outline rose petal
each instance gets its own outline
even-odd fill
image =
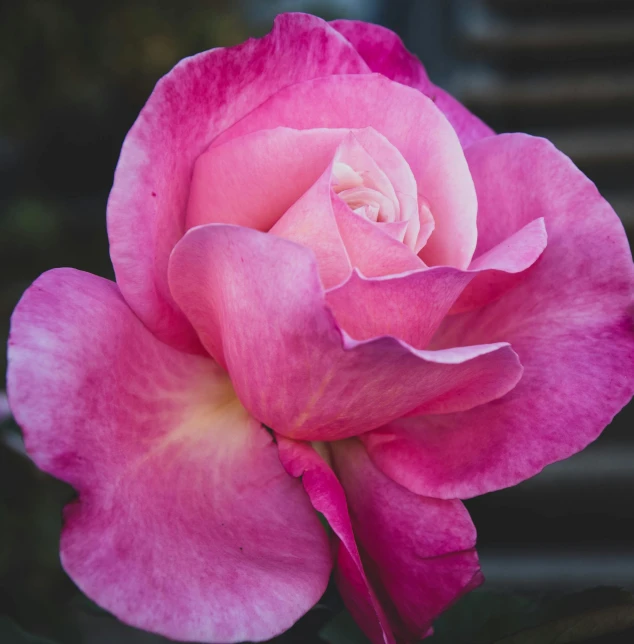
[[[500,297],[517,285],[528,276],[527,270],[539,259],[547,244],[547,234],[543,217],[529,223],[506,239],[472,261],[468,270],[478,273],[466,287],[451,309],[450,313],[462,313],[482,307]]]
[[[422,63],[406,49],[401,39],[392,31],[384,27],[359,21],[343,20],[336,20],[329,23],[352,43],[373,72],[378,72],[395,81],[419,90],[434,101],[436,105],[445,115],[454,128],[464,148],[480,139],[495,134],[492,129],[475,116],[453,97],[430,81]]]
[[[594,440],[615,415],[630,399],[634,391],[634,338],[632,319],[634,300],[634,273],[629,246],[620,221],[592,183],[547,141],[513,133],[483,140],[469,148],[468,157],[478,192],[481,255],[538,216],[543,216],[548,233],[548,245],[540,259],[517,287],[485,308],[448,318],[434,345],[438,347],[509,340],[518,353],[525,369],[521,382],[506,397],[463,413],[414,419],[395,423],[363,438],[373,460],[391,478],[417,493],[446,498],[465,498],[513,485],[539,472],[544,466],[572,455]]]
[[[61,554],[64,567],[85,594],[127,623],[183,641],[230,642],[267,639],[285,630],[316,602],[328,582],[331,560],[327,538],[301,486],[284,472],[268,433],[240,407],[226,375],[210,359],[180,353],[157,340],[132,313],[112,282],[67,268],[43,274],[26,293],[14,313],[10,340],[8,384],[12,408],[24,431],[27,450],[39,467],[76,487],[80,499],[66,508]]]
[[[482,579],[475,550],[475,529],[464,506],[459,501],[442,501],[414,495],[391,481],[374,466],[358,441],[350,440],[334,443],[332,450],[334,472],[309,445],[278,437],[281,462],[292,476],[300,476],[315,508],[324,515],[340,541],[336,579],[346,605],[371,640],[376,643],[418,640],[427,634],[433,620],[458,597],[479,585]]]
[[[389,334],[418,349],[424,349],[454,303],[474,276],[470,273],[449,267],[434,267],[426,270],[417,270],[403,275],[369,278],[356,271],[340,286],[328,290],[326,298],[339,326],[355,340],[367,340]]]
[[[399,273],[424,266],[423,262],[404,244],[394,238],[378,224],[369,220],[362,214],[353,212],[341,197],[350,191],[345,189],[338,196],[334,191],[337,179],[335,173],[337,166],[343,162],[352,163],[354,168],[362,172],[370,169],[373,162],[357,139],[358,132],[350,131],[343,139],[335,151],[331,162],[317,180],[284,214],[270,229],[270,233],[312,249],[316,257],[322,283],[326,289],[341,283],[349,276],[353,266],[370,276]],[[362,130],[365,139],[370,140],[379,135]],[[374,167],[375,180],[378,169]],[[231,145],[233,140],[224,146]]]
[[[415,350],[390,336],[367,342],[355,342],[338,328],[326,304],[312,251],[286,240],[247,228],[212,223],[190,230],[173,251],[170,267],[170,284],[175,299],[188,316],[206,348],[227,367],[240,400],[255,417],[285,436],[315,440],[329,440],[362,433],[436,400],[444,406],[455,391],[461,409],[460,397],[470,401],[481,395],[480,403],[503,394],[515,385],[522,369],[512,349],[504,343],[436,352]]]
[[[409,165],[417,182],[419,193],[428,203],[436,226],[420,256],[429,265],[443,264],[465,269],[471,260],[477,239],[476,220],[477,204],[473,185],[460,144],[453,129],[440,111],[421,93],[377,74],[331,76],[298,83],[280,91],[220,136],[217,144],[251,132],[283,126],[299,129],[309,129],[317,127],[338,128],[362,128],[371,127],[383,135],[398,149]]]
[[[314,252],[319,270],[319,274],[324,287],[328,288],[344,281],[350,275],[351,265],[347,251],[341,236],[333,210],[332,175],[333,160],[313,186],[294,203],[270,230],[270,234],[301,244]]]
[[[285,469],[290,475],[301,479],[315,510],[324,516],[337,538],[336,572],[337,582],[345,602],[357,622],[372,641],[381,644],[396,644],[389,620],[366,575],[356,542],[349,514],[345,493],[335,474],[318,453],[308,443],[296,441],[277,435],[277,440],[280,459]]]
[[[342,284],[327,291],[327,300],[339,325],[356,340],[366,340],[384,335],[392,335],[419,349],[425,349],[447,313],[472,309],[486,304],[518,284],[525,277],[523,272],[536,261],[546,246],[546,234],[543,218],[532,222],[472,262],[467,271],[446,267],[434,267],[401,275],[389,275],[371,279],[355,272]]]
[[[253,133],[210,148],[198,158],[195,165],[189,200],[187,223],[188,228],[207,223],[228,223],[268,231],[279,219],[318,179],[331,163],[336,149],[350,131],[333,129],[296,130],[281,127]]]
[[[352,266],[368,277],[396,274],[421,268],[425,264],[408,247],[391,236],[379,226],[352,211],[338,196],[333,194],[332,199],[332,208],[338,229]],[[327,288],[343,281],[324,286]],[[348,278],[349,272],[344,278]]]
[[[324,21],[305,14],[285,14],[278,17],[272,32],[262,39],[248,41],[240,46],[212,50],[184,60],[160,81],[124,142],[108,205],[108,228],[111,255],[118,283],[125,298],[136,313],[157,336],[176,347],[197,351],[199,346],[189,324],[175,306],[167,285],[167,265],[170,252],[185,230],[186,209],[192,170],[196,159],[217,135],[281,88],[301,80],[338,73],[365,73],[368,68],[351,45]]]

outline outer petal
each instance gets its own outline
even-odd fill
[[[308,443],[295,441],[279,435],[277,437],[280,459],[285,469],[291,476],[300,477],[315,509],[324,516],[338,539],[337,550],[337,574],[339,589],[348,591],[342,593],[348,607],[359,624],[374,643],[381,644],[396,644],[389,620],[366,575],[354,534],[349,514],[345,493],[333,471],[316,451]]]
[[[407,273],[370,279],[355,271],[344,284],[327,291],[327,300],[339,325],[356,340],[365,340],[387,334],[392,335],[419,349],[425,349],[448,312],[467,310],[485,305],[519,283],[525,276],[524,272],[538,259],[546,245],[546,233],[543,220],[539,219],[528,224],[519,231],[472,262],[468,271],[447,267],[434,267]]]
[[[417,89],[433,100],[449,120],[459,137],[464,148],[480,139],[494,134],[493,130],[476,117],[453,97],[430,81],[421,62],[406,49],[402,41],[395,33],[384,27],[359,21],[337,20],[329,23],[347,38],[355,47],[372,71],[380,73],[395,81]]]
[[[27,292],[14,312],[9,355],[9,394],[16,419],[24,429],[27,449],[40,468],[74,485],[80,500],[67,507],[61,547],[63,566],[86,594],[127,623],[181,640],[220,642],[267,639],[291,626],[319,597],[327,583],[331,562],[327,539],[302,488],[282,470],[269,434],[238,404],[227,377],[210,359],[179,353],[154,338],[130,310],[113,283],[78,271],[63,268],[43,275]]]
[[[244,134],[281,125],[298,129],[309,129],[317,127],[338,128],[357,128],[372,127],[387,138],[401,153],[409,165],[417,182],[419,194],[427,201],[435,223],[435,228],[421,254],[422,260],[431,265],[442,264],[466,268],[472,257],[477,238],[476,221],[477,204],[473,185],[458,138],[442,113],[421,93],[377,74],[332,76],[299,83],[280,91],[219,137],[218,144]]]
[[[312,251],[291,242],[247,228],[216,224],[191,229],[175,248],[170,265],[170,283],[173,295],[199,333],[203,343],[227,368],[241,401],[254,416],[283,435],[310,440],[331,440],[364,432],[403,415],[425,403],[449,405],[453,395],[459,408],[478,397],[478,403],[497,398],[515,385],[522,369],[512,349],[505,343],[437,352],[416,350],[389,336],[366,342],[353,341],[340,331],[327,307]]]
[[[632,325],[634,298],[634,271],[627,240],[617,216],[586,177],[547,141],[517,134],[497,136],[474,144],[468,153],[480,203],[481,249],[483,253],[539,215],[544,217],[549,236],[548,247],[523,281],[503,297],[481,310],[450,317],[435,341],[435,346],[453,346],[475,342],[511,341],[525,368],[524,375],[515,389],[504,398],[460,414],[415,419],[392,425],[364,438],[372,458],[383,471],[409,489],[432,496],[465,498],[513,485],[539,472],[545,465],[572,455],[594,440],[634,393],[634,335]]]
[[[359,441],[351,440],[332,444],[333,470],[308,445],[280,438],[278,442],[282,462],[291,475],[300,476],[315,508],[324,515],[341,542],[336,573],[337,582],[345,602],[355,618],[373,642],[409,642],[420,639],[428,633],[432,620],[461,595],[479,585],[482,580],[474,547],[476,534],[467,512],[460,502],[435,500],[412,494],[386,477],[373,465]]]
[[[184,232],[189,185],[194,162],[216,136],[278,90],[301,80],[338,73],[365,73],[368,68],[352,46],[324,21],[306,14],[284,14],[276,20],[273,31],[262,39],[249,41],[237,47],[212,50],[184,60],[160,81],[124,142],[108,205],[108,228],[111,254],[120,290],[135,312],[158,337],[178,347],[194,351],[198,345],[193,331],[172,300],[167,284],[167,265],[170,252]]]

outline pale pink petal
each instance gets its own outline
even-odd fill
[[[335,577],[345,603],[357,621],[373,642],[408,642],[422,638],[427,634],[434,619],[461,595],[479,585],[482,579],[474,547],[476,536],[474,527],[463,505],[457,501],[444,501],[417,496],[391,481],[374,466],[359,441],[349,440],[331,444],[332,470],[310,445],[277,437],[281,460],[290,475],[300,476],[315,508],[324,515],[340,542]]]
[[[331,190],[333,162],[331,162],[321,176],[286,212],[270,230],[270,234],[301,244],[314,252],[319,270],[319,276],[325,288],[329,288],[344,281],[350,275],[351,265],[345,245],[340,233],[333,210],[333,198],[338,199]],[[395,240],[393,243],[405,247]],[[374,226],[369,221],[368,226]]]
[[[424,267],[424,263],[412,251],[409,247],[395,239],[374,223],[364,217],[353,212],[338,196],[333,194],[332,199],[332,208],[341,239],[347,251],[351,266],[358,269],[364,276],[371,277],[401,273]],[[343,281],[343,279],[326,286],[327,288]],[[343,277],[348,278],[349,273]]]
[[[60,551],[64,567],[85,594],[125,622],[181,641],[232,642],[267,639],[285,630],[315,603],[327,584],[331,563],[328,540],[301,486],[284,472],[269,434],[239,405],[226,374],[209,358],[183,354],[158,341],[133,314],[113,283],[79,271],[61,269],[42,275],[26,293],[13,314],[9,353],[8,391],[15,417],[24,431],[27,450],[39,467],[76,487],[80,499],[67,507]]]
[[[397,221],[395,222],[377,222],[375,225],[381,229],[384,232],[398,241],[403,242],[405,234],[407,227],[407,222],[403,221]]]
[[[212,146],[198,158],[195,164],[190,193],[187,220],[187,228],[207,223],[229,223],[267,231],[318,179],[330,164],[338,146],[350,130],[331,129],[297,130],[279,127],[246,135],[219,146]]]
[[[447,120],[428,98],[419,92],[377,74],[331,76],[298,83],[280,91],[219,137],[218,144],[248,133],[280,126],[302,129],[319,127],[336,128],[372,128],[385,136],[392,145],[398,149],[409,165],[417,183],[419,196],[428,202],[436,226],[421,253],[421,258],[429,265],[443,264],[465,269],[471,260],[477,239],[476,220],[477,204],[473,185],[459,140]]]
[[[261,40],[252,39],[237,47],[212,50],[184,60],[159,82],[124,142],[108,205],[108,227],[111,257],[122,293],[135,312],[158,337],[175,346],[194,351],[198,348],[195,335],[171,298],[167,284],[167,265],[170,252],[184,232],[189,185],[195,161],[217,135],[280,89],[302,80],[333,74],[364,73],[369,69],[349,42],[322,20],[305,14],[284,14],[277,18],[273,31]]]
[[[332,239],[334,229],[337,240],[339,235],[332,223],[332,205],[326,204],[325,193],[330,200],[330,166],[336,154],[333,188],[349,202],[352,198],[352,190],[379,191],[378,197],[394,214],[392,218],[406,221],[376,222],[380,230],[414,248],[420,235],[421,224],[417,204],[416,183],[409,167],[398,151],[381,135],[370,128],[358,130],[330,129],[297,130],[279,127],[271,130],[258,131],[210,148],[196,161],[190,194],[187,227],[208,223],[232,223],[271,232],[313,248],[318,255],[320,267],[325,260],[320,251],[330,255],[329,264],[335,263],[324,283],[330,286],[343,280],[349,273],[348,260],[341,261],[341,244]],[[357,181],[354,185],[339,185],[336,175],[342,168],[351,170]],[[409,256],[409,268],[423,266],[417,258]],[[407,249],[399,243],[395,252],[406,254]],[[424,220],[427,236],[434,223]],[[296,229],[300,221],[307,221],[310,229],[302,224],[303,232]],[[375,238],[384,237],[377,231],[372,231]],[[288,227],[291,219],[294,223],[292,232]]]
[[[384,27],[359,21],[337,20],[329,23],[347,38],[355,47],[372,71],[380,73],[395,81],[417,89],[433,100],[449,120],[459,137],[464,148],[480,139],[494,134],[493,130],[476,117],[453,97],[430,81],[421,62],[406,49],[402,41],[395,33]]]
[[[437,347],[506,340],[512,343],[524,366],[524,375],[514,390],[501,399],[463,413],[412,419],[393,424],[363,438],[374,461],[388,476],[417,493],[448,498],[465,498],[513,485],[539,472],[544,466],[574,454],[596,438],[634,393],[634,271],[629,246],[619,219],[593,184],[547,141],[513,133],[483,140],[469,148],[468,157],[478,192],[480,236],[478,255],[482,255],[537,217],[544,217],[549,245],[521,283],[484,309],[449,317],[433,345]]]
[[[410,167],[398,149],[393,145],[382,135],[372,128],[354,130],[354,138],[367,153],[376,163],[389,180],[399,205],[400,213],[400,219],[409,222],[406,231],[403,241],[417,252],[421,249],[434,228],[434,222],[431,213],[419,211],[416,180]],[[356,162],[361,165],[364,160],[359,157]]]
[[[543,217],[529,222],[522,228],[495,246],[472,261],[468,271],[478,273],[467,286],[453,306],[450,313],[461,313],[481,307],[495,300],[514,287],[529,275],[528,270],[539,259],[547,244],[547,233]]]
[[[255,417],[284,436],[314,440],[331,440],[368,431],[436,399],[444,404],[453,391],[469,400],[481,390],[477,382],[497,380],[495,389],[487,385],[481,394],[488,400],[513,388],[522,371],[514,351],[505,343],[440,351],[418,351],[389,336],[366,342],[355,342],[339,329],[327,305],[312,251],[276,236],[241,227],[213,223],[190,230],[173,251],[170,267],[170,285],[174,297],[199,333],[202,342],[218,360],[226,365],[241,402]]]

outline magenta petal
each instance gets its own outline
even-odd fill
[[[493,135],[493,130],[476,117],[453,97],[430,81],[421,62],[406,49],[402,41],[395,33],[384,27],[359,21],[343,20],[336,20],[329,23],[349,40],[355,47],[372,71],[380,73],[395,81],[417,89],[434,101],[436,105],[445,115],[454,128],[463,146],[466,147],[479,139]]]
[[[424,270],[417,270],[401,275],[393,275],[371,279],[354,270],[345,283],[327,291],[326,298],[338,324],[355,340],[367,340],[385,335],[391,335],[418,349],[424,349],[456,300],[475,276],[471,273],[448,267],[435,267]]]
[[[518,284],[525,276],[523,272],[537,260],[546,245],[546,232],[542,218],[528,224],[519,231],[473,261],[467,271],[446,267],[434,267],[398,275],[391,275],[370,279],[356,271],[351,274],[347,281],[327,292],[327,300],[339,325],[356,340],[365,340],[384,335],[392,335],[419,349],[428,348],[430,341],[447,314],[484,306]]]
[[[527,270],[539,259],[547,244],[547,233],[543,217],[527,224],[521,229],[472,261],[468,271],[478,273],[462,292],[449,313],[460,313],[479,308],[495,300],[514,287],[527,277]]]
[[[346,605],[373,643],[407,642],[422,638],[428,633],[432,621],[456,599],[481,583],[482,579],[475,550],[475,529],[463,505],[457,501],[444,501],[417,496],[391,481],[374,466],[359,441],[351,440],[332,444],[333,471],[309,445],[278,437],[281,462],[291,475],[300,476],[315,508],[324,515],[340,542],[336,573],[336,580]]]
[[[444,406],[453,392],[471,402],[479,390],[486,401],[513,388],[522,371],[514,351],[505,343],[436,351],[417,351],[391,336],[365,342],[353,341],[339,329],[326,303],[312,251],[276,236],[241,227],[211,224],[190,230],[173,251],[170,267],[170,283],[174,297],[199,333],[204,346],[227,367],[238,396],[252,414],[274,430],[289,437],[316,440],[330,440],[369,431],[424,405],[439,401]],[[478,381],[489,383],[483,389]]]
[[[402,155],[409,165],[416,181],[420,198],[425,199],[433,216],[435,227],[420,255],[428,265],[449,265],[465,269],[472,258],[477,238],[476,220],[477,206],[473,185],[459,140],[447,120],[428,98],[419,92],[377,74],[331,76],[298,83],[280,91],[220,136],[218,144],[248,133],[281,126],[299,129],[324,128],[372,128],[384,136]],[[422,230],[425,236],[430,233],[429,218],[424,216]]]
[[[124,142],[108,205],[108,227],[111,256],[121,291],[133,310],[158,337],[177,347],[195,351],[198,345],[192,329],[172,300],[167,283],[167,265],[170,252],[185,231],[186,208],[192,171],[196,159],[221,132],[280,89],[302,80],[333,74],[364,73],[369,69],[352,46],[324,21],[305,14],[285,14],[278,17],[271,33],[260,40],[252,39],[237,47],[216,49],[183,60],[159,82]]]
[[[294,477],[301,477],[303,485],[315,509],[324,516],[337,538],[336,571],[337,581],[347,606],[354,617],[374,644],[396,644],[388,618],[367,578],[355,538],[349,514],[345,493],[333,471],[309,443],[295,441],[278,435],[277,440],[280,459],[287,472]]]
[[[632,315],[634,300],[634,270],[629,247],[621,222],[593,184],[547,141],[515,133],[482,140],[469,149],[468,156],[478,193],[480,235],[479,254],[483,254],[539,216],[544,217],[549,243],[539,260],[516,287],[485,308],[447,318],[436,339],[435,347],[508,340],[524,365],[524,375],[513,391],[499,400],[462,413],[407,419],[362,437],[375,463],[397,482],[418,493],[446,498],[465,498],[513,485],[539,472],[544,466],[572,455],[594,440],[634,393],[634,338]]]
[[[80,499],[67,507],[60,551],[64,567],[84,593],[125,622],[179,640],[207,642],[236,642],[267,639],[285,630],[315,603],[327,584],[332,562],[328,540],[301,485],[284,472],[269,434],[240,406],[225,373],[211,359],[181,353],[158,341],[132,313],[113,282],[67,268],[43,274],[25,294],[13,314],[9,353],[8,386],[12,409],[24,432],[27,451],[40,468],[76,487]]]

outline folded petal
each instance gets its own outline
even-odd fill
[[[527,271],[539,258],[547,246],[547,234],[544,219],[540,218],[532,221],[472,261],[469,267],[469,272],[477,273],[465,288],[451,309],[450,313],[461,313],[482,307],[500,297],[513,288],[529,275]]]
[[[449,94],[431,82],[421,62],[407,50],[402,41],[395,33],[385,27],[360,21],[336,20],[329,23],[352,43],[373,72],[378,72],[395,81],[414,88],[431,98],[451,123],[464,147],[480,139],[495,134],[491,129]]]
[[[572,455],[594,440],[617,412],[630,400],[634,391],[634,335],[632,317],[634,302],[634,271],[629,246],[620,221],[592,183],[546,140],[514,134],[489,138],[472,145],[467,154],[478,192],[480,239],[477,255],[482,255],[539,216],[544,218],[549,244],[538,261],[515,288],[484,308],[447,318],[433,342],[436,347],[508,340],[517,352],[524,367],[523,378],[511,393],[494,402],[462,413],[412,419],[395,423],[363,438],[375,463],[394,480],[418,493],[446,498],[465,498],[513,485],[539,472],[544,466]]]
[[[335,576],[344,601],[356,620],[373,642],[408,642],[422,638],[428,633],[433,620],[461,595],[479,585],[482,579],[475,550],[475,529],[464,506],[459,501],[444,501],[417,496],[391,481],[374,466],[359,441],[349,440],[331,444],[332,469],[308,444],[278,437],[281,462],[292,476],[300,476],[315,508],[322,513],[340,541]]]
[[[240,46],[213,50],[185,59],[160,81],[124,142],[108,205],[108,228],[111,256],[121,291],[133,310],[158,337],[175,346],[195,351],[198,346],[194,332],[172,300],[167,284],[167,265],[170,252],[184,232],[190,180],[195,160],[217,135],[280,89],[302,80],[338,73],[353,74],[366,72],[368,68],[356,51],[339,33],[319,18],[303,14],[285,14],[278,17],[272,32],[262,39],[248,41]]]
[[[412,271],[401,275],[387,275],[375,278],[369,272],[364,275],[355,270],[343,284],[328,290],[326,297],[338,323],[355,340],[365,340],[384,335],[392,335],[419,349],[427,348],[432,337],[448,313],[470,310],[487,304],[515,286],[525,276],[524,272],[538,259],[546,245],[546,234],[543,218],[532,222],[472,262],[468,270],[464,271],[449,267],[435,267]]]
[[[333,197],[338,200],[331,189],[333,160],[313,185],[292,205],[270,230],[270,234],[292,241],[311,249],[315,255],[321,280],[325,288],[329,288],[344,281],[350,275],[351,267],[349,256],[339,230],[333,209]],[[391,243],[402,245],[390,238]],[[345,209],[349,208],[342,204]]]
[[[43,274],[26,293],[14,312],[10,341],[8,383],[12,410],[24,431],[27,450],[39,467],[76,487],[80,498],[66,508],[60,555],[66,571],[89,597],[127,623],[180,640],[208,642],[235,642],[267,639],[285,630],[317,601],[329,578],[331,557],[326,536],[301,486],[283,471],[269,434],[239,405],[227,376],[211,359],[181,353],[158,341],[131,312],[114,283],[67,268]]]
[[[277,440],[280,459],[287,472],[294,477],[301,477],[303,485],[316,511],[323,515],[336,536],[336,570],[337,583],[348,608],[373,643],[382,644],[396,644],[389,620],[366,575],[352,527],[345,493],[333,471],[309,443],[292,440],[277,434]]]
[[[298,129],[325,128],[372,128],[385,136],[392,145],[398,149],[409,165],[417,182],[419,196],[427,202],[436,227],[419,255],[429,265],[444,264],[466,269],[472,257],[477,238],[476,221],[477,204],[473,185],[460,143],[453,129],[440,110],[422,93],[376,74],[330,76],[299,83],[278,92],[219,137],[217,144],[251,132],[282,126]]]
[[[355,340],[366,340],[390,334],[417,349],[424,349],[456,300],[475,275],[449,267],[434,267],[426,270],[417,270],[401,275],[391,275],[370,279],[355,270],[343,284],[327,291],[326,298],[339,326]]]
[[[368,277],[396,274],[421,268],[425,265],[420,259],[408,246],[394,238],[374,223],[364,217],[353,212],[338,196],[332,194],[332,208],[339,232],[352,266]],[[336,284],[332,283],[327,288]]]
[[[460,400],[485,402],[513,388],[522,371],[513,349],[504,343],[437,351],[418,351],[389,336],[365,342],[353,341],[339,329],[327,305],[312,251],[287,240],[246,228],[211,223],[190,230],[173,251],[170,267],[170,285],[174,297],[195,327],[204,345],[227,368],[241,401],[254,416],[279,433],[296,439],[329,440],[359,434],[435,401],[444,408],[455,393],[457,406],[464,408]]]

